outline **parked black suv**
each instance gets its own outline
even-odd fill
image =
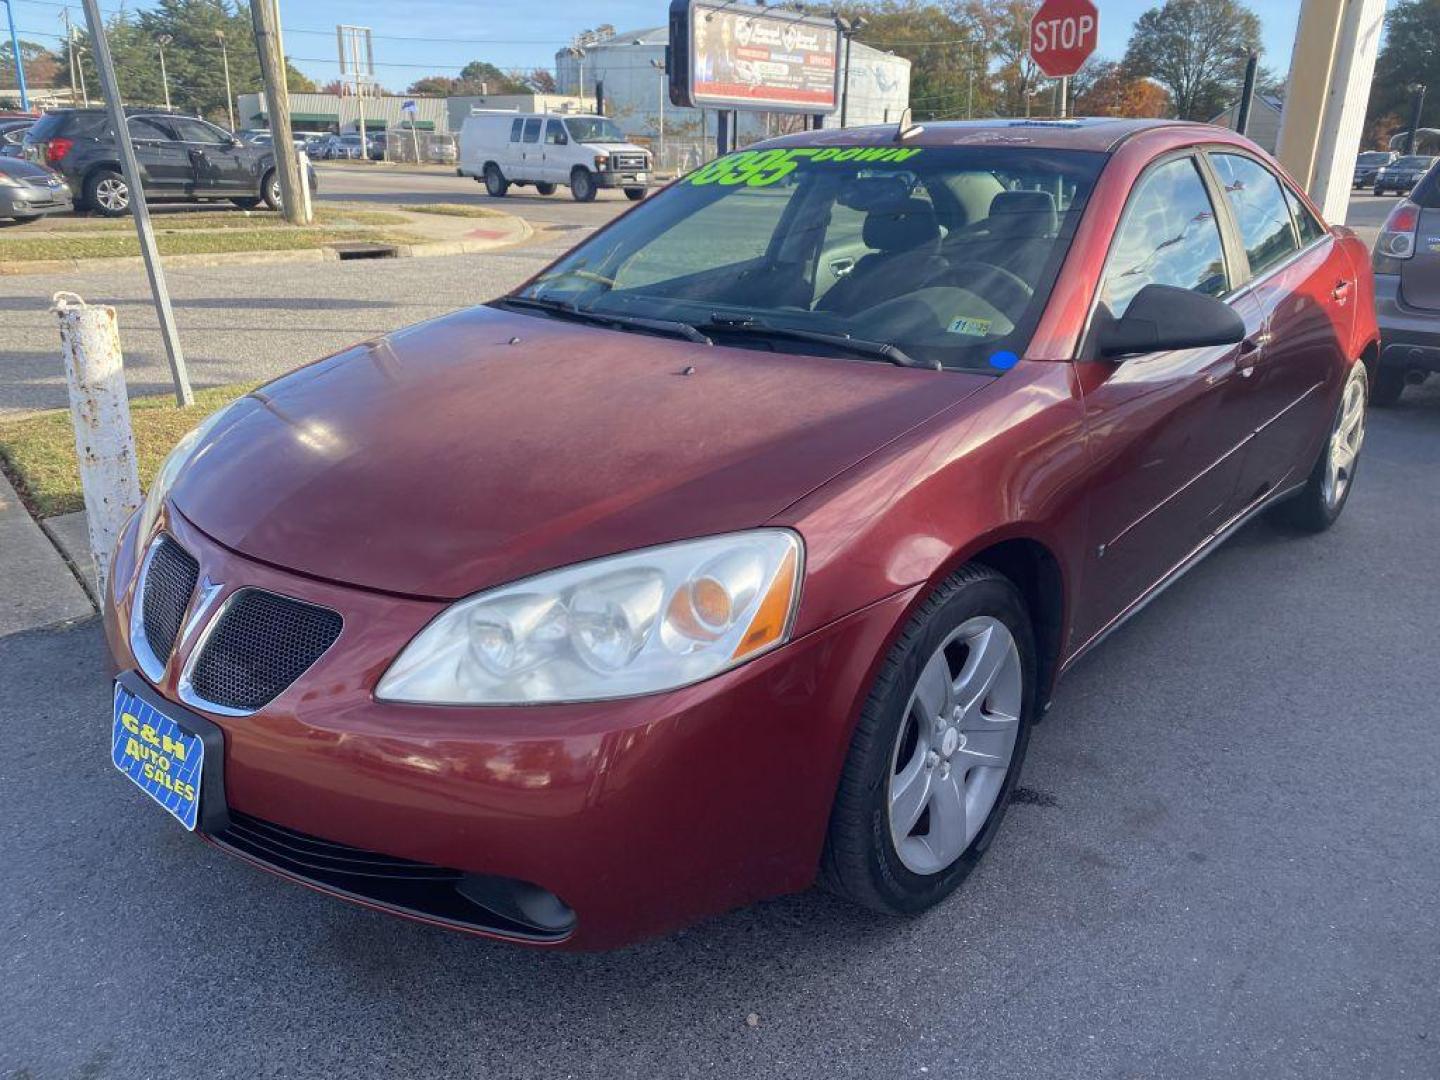
[[[194,200],[227,198],[241,207],[252,208],[263,202],[275,210],[281,202],[272,148],[246,143],[221,128],[197,118],[154,110],[126,109],[127,121],[142,174],[142,184],[148,201],[179,199]],[[77,208],[88,209],[104,216],[117,216],[128,212],[130,192],[121,172],[117,146],[104,109],[58,109],[46,113],[24,136],[25,156],[62,173],[73,192]],[[313,169],[309,176],[312,190],[317,189]]]

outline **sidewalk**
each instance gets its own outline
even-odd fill
[[[39,524],[31,518],[6,478],[0,473],[0,637],[20,632],[93,616],[96,609],[59,550]],[[68,516],[79,519],[78,540],[83,564],[90,564],[84,517],[82,513]],[[73,545],[77,538],[76,522],[72,519],[61,526]]]

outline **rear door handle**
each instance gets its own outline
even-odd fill
[[[837,278],[843,277],[849,273],[854,268],[856,260],[848,257],[843,257],[832,260],[829,265],[833,275]]]

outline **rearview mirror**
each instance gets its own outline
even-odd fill
[[[1147,353],[1240,343],[1246,334],[1243,319],[1226,303],[1204,294],[1173,286],[1149,284],[1136,293],[1122,317],[1100,328],[1097,337],[1097,354],[1105,359]]]

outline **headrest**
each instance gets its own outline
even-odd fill
[[[1049,192],[1028,190],[998,192],[992,199],[989,210],[989,230],[992,236],[1004,236],[1010,238],[1052,237],[1057,230],[1058,219],[1054,197]]]
[[[933,206],[926,199],[908,198],[897,206],[873,209],[866,216],[862,232],[863,241],[867,247],[885,252],[908,251],[925,245],[939,243],[940,231]]]

